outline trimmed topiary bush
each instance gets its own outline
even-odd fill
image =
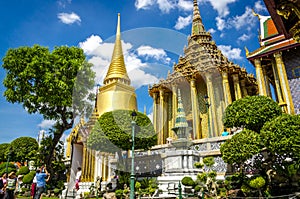
[[[17,171],[16,175],[18,176],[19,175],[25,175],[29,173],[30,171],[28,167],[27,166],[23,166]]]
[[[192,188],[195,184],[194,180],[189,176],[187,176],[183,177],[183,179],[181,181],[181,183],[185,186],[192,186]]]
[[[36,173],[36,171],[31,171],[23,177],[23,183],[26,184],[31,184]]]

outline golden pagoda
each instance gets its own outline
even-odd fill
[[[175,124],[177,105],[177,96],[176,92],[179,88],[182,92],[182,99],[184,108],[186,112],[188,125],[193,129],[189,136],[192,140],[219,136],[223,130],[222,118],[225,108],[234,101],[246,96],[257,94],[257,87],[255,79],[253,75],[247,73],[245,69],[229,61],[222,53],[214,42],[210,33],[205,30],[197,3],[197,0],[193,1],[193,17],[191,34],[188,38],[188,45],[184,49],[184,55],[180,57],[177,64],[174,64],[172,73],[168,74],[167,78],[149,87],[149,93],[153,100],[153,115],[154,127],[158,135],[158,145],[166,144],[166,140],[171,138],[176,140],[176,136],[171,130]]]
[[[66,156],[71,159],[71,175],[69,179],[70,183],[72,180],[72,174],[74,177],[77,167],[82,167],[82,173],[81,182],[91,182],[95,180],[97,176],[101,176],[104,182],[106,181],[110,175],[109,164],[110,154],[99,152],[89,149],[86,145],[86,141],[90,133],[98,118],[104,113],[116,110],[137,110],[137,104],[135,90],[130,84],[130,79],[129,79],[124,61],[124,57],[122,48],[120,28],[120,14],[118,14],[118,18],[115,43],[110,65],[102,86],[97,89],[94,111],[87,122],[81,119],[80,123],[73,128],[67,140],[68,144]]]

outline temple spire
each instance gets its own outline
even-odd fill
[[[205,32],[205,30],[200,13],[197,2],[197,0],[194,0],[193,3],[194,7],[193,11],[193,15],[192,30],[192,36],[197,35],[198,35],[202,32]]]
[[[106,84],[107,84],[112,81],[118,81],[120,80],[124,83],[130,85],[130,80],[127,73],[125,65],[123,53],[122,48],[121,38],[120,23],[120,13],[118,13],[118,20],[117,25],[116,38],[114,48],[110,65],[106,76],[103,83]]]

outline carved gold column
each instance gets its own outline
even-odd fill
[[[239,80],[239,74],[235,73],[237,74],[232,74],[234,86],[235,98],[237,100],[242,98],[241,90]]]
[[[160,120],[159,131],[159,143],[157,144],[164,144],[164,139],[163,141],[164,135],[164,121],[165,123],[164,112],[165,107],[164,104],[164,90],[162,89],[159,90],[160,96],[160,115],[159,122]]]
[[[105,175],[106,181],[110,179],[107,178],[109,178],[108,173],[109,168],[108,161],[108,154],[105,154]]]
[[[169,93],[165,92],[164,101],[164,107],[163,112],[164,116],[163,131],[164,132],[163,141],[164,144],[167,143],[166,139],[170,136],[169,133],[169,123],[168,116],[169,112],[168,114],[169,108]]]
[[[86,166],[87,160],[86,162],[87,154],[87,149],[85,145],[83,147],[83,155],[82,170],[82,181],[85,182],[86,180],[86,174],[87,164]]]
[[[248,94],[246,86],[246,81],[247,80],[244,79],[240,80],[242,93],[242,97],[244,97],[248,96]]]
[[[282,91],[283,95],[283,97],[287,105],[288,113],[290,114],[294,114],[294,107],[291,94],[289,85],[287,76],[286,71],[282,58],[282,54],[281,52],[279,53],[275,53],[274,55],[278,72],[278,74]]]
[[[208,108],[209,114],[209,122],[210,126],[209,126],[211,134],[211,137],[214,137],[219,135],[216,116],[216,111],[215,98],[214,89],[213,91],[212,74],[210,73],[206,73],[207,86],[207,90],[209,99],[209,110]]]
[[[267,96],[266,87],[265,79],[263,73],[262,69],[261,62],[259,59],[255,59],[254,62],[256,70],[256,75],[259,91],[259,95]]]
[[[103,181],[106,181],[107,179],[105,174],[106,172],[106,163],[105,165],[106,162],[105,161],[106,157],[105,159],[105,155],[103,152],[102,157],[102,175]]]
[[[153,94],[153,123],[155,132],[158,133],[157,120],[157,98],[158,94],[155,92]]]
[[[228,77],[228,72],[226,71],[222,71],[222,80],[223,88],[225,103],[225,107],[226,107],[233,102],[232,101],[231,95],[229,82]]]
[[[172,124],[172,128],[175,127],[176,118],[177,108],[177,86],[174,84],[172,84],[172,104],[173,110],[172,114],[173,112],[172,118],[173,116],[172,121],[173,121]],[[175,133],[172,130],[172,138],[175,139],[176,137]]]
[[[195,139],[199,139],[201,138],[199,124],[200,126],[199,115],[197,97],[197,92],[195,84],[195,79],[191,79],[190,83],[191,95],[192,108],[193,126],[193,134],[194,132],[193,138]]]
[[[279,105],[282,107],[283,112],[287,113],[287,105],[285,101],[283,100],[282,91],[280,87],[280,81],[278,76],[278,72],[276,68],[276,66],[274,62],[274,60],[272,60],[272,68],[274,76],[274,80],[275,84],[276,92]]]
[[[92,163],[91,168],[91,181],[94,181],[95,173],[95,151],[93,150],[91,150],[92,157],[92,161],[91,165]]]

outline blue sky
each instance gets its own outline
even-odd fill
[[[152,101],[147,92],[148,86],[166,77],[168,70],[172,70],[173,63],[177,61],[187,43],[187,38],[191,30],[192,0],[64,0],[2,0],[0,4],[0,53],[1,61],[8,49],[37,44],[49,47],[50,50],[57,46],[65,45],[82,47],[89,61],[94,64],[94,68],[97,74],[97,83],[101,84],[111,57],[117,21],[117,13],[121,13],[121,34],[127,69],[133,85],[137,90],[139,112],[143,112],[146,105],[147,113],[151,115]],[[247,68],[248,73],[255,73],[254,69],[245,57],[245,45],[251,52],[259,47],[258,37],[259,25],[258,18],[253,15],[251,9],[262,15],[269,15],[262,0],[199,0],[198,4],[205,28],[212,33],[213,38],[221,51],[233,62]],[[1,66],[0,71],[0,122],[0,143],[10,142],[21,136],[30,136],[36,138],[40,130],[49,128],[53,122],[44,120],[42,116],[37,114],[30,115],[18,104],[9,104],[3,96],[5,89],[2,83],[6,73]]]

